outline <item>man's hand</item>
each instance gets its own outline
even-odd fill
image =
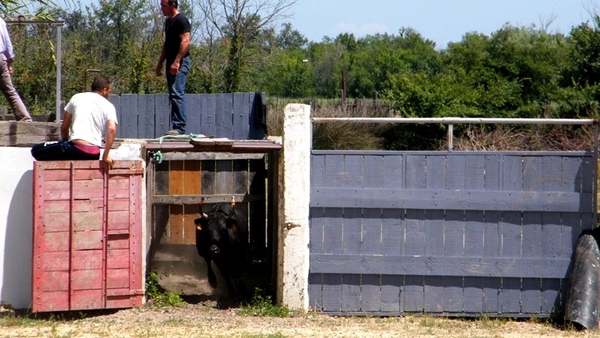
[[[113,168],[114,164],[114,160],[109,156],[108,156],[104,158],[103,157],[103,161],[107,166],[109,170]]]
[[[177,75],[179,71],[180,66],[180,62],[177,60],[176,60],[171,64],[170,69],[170,73],[173,75]]]
[[[156,67],[155,72],[157,76],[163,75],[162,74],[162,63],[159,63]]]

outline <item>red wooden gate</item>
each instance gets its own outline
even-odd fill
[[[101,161],[51,161],[34,163],[33,188],[33,285],[32,312],[83,310],[133,307],[141,306],[143,301],[142,205],[143,161],[115,161],[115,167],[107,172]]]

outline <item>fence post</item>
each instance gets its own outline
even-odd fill
[[[283,149],[282,154],[279,158],[279,175],[280,179],[279,196],[280,221],[278,225],[277,284],[277,302],[294,310],[307,310],[309,305],[308,292],[309,257],[309,213],[310,191],[310,169],[311,133],[310,106],[302,104],[290,104],[285,107],[283,135]]]

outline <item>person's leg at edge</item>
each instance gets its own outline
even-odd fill
[[[16,121],[29,122],[33,121],[28,111],[19,95],[13,85],[12,82],[11,76],[8,69],[6,61],[4,58],[0,57],[0,89],[13,109],[13,113],[15,116]]]
[[[171,116],[170,114],[173,129],[178,130],[181,134],[185,134],[186,130],[186,122],[187,118],[185,96],[185,90],[187,74],[190,68],[190,57],[184,57],[181,63],[179,73],[174,76],[168,73],[167,74],[167,81],[169,89],[169,96],[171,107]]]

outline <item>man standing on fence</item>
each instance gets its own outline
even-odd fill
[[[6,23],[3,19],[0,18],[0,53],[3,53],[0,57],[0,89],[11,106],[15,117],[16,121],[31,122],[33,121],[21,98],[14,87],[12,82],[11,75],[13,71],[12,62],[15,56],[12,43],[8,31]]]
[[[61,126],[61,141],[40,143],[33,146],[31,151],[32,155],[36,160],[43,161],[72,160],[98,160],[100,156],[100,150],[103,135],[105,135],[104,143],[105,143],[102,159],[111,169],[115,161],[108,155],[116,134],[117,117],[115,106],[108,100],[111,90],[110,81],[104,76],[99,76],[92,81],[91,92],[74,94],[65,108],[63,120]]]
[[[178,135],[185,134],[186,122],[187,117],[186,112],[185,93],[186,77],[189,71],[191,63],[189,53],[189,49],[191,37],[191,26],[188,20],[178,9],[178,4],[177,0],[160,0],[161,8],[162,12],[166,17],[164,29],[165,35],[165,40],[163,44],[162,51],[156,69],[156,74],[161,76],[163,64],[166,62],[166,76],[171,110],[170,115],[172,126],[172,130],[167,131],[167,135]]]

